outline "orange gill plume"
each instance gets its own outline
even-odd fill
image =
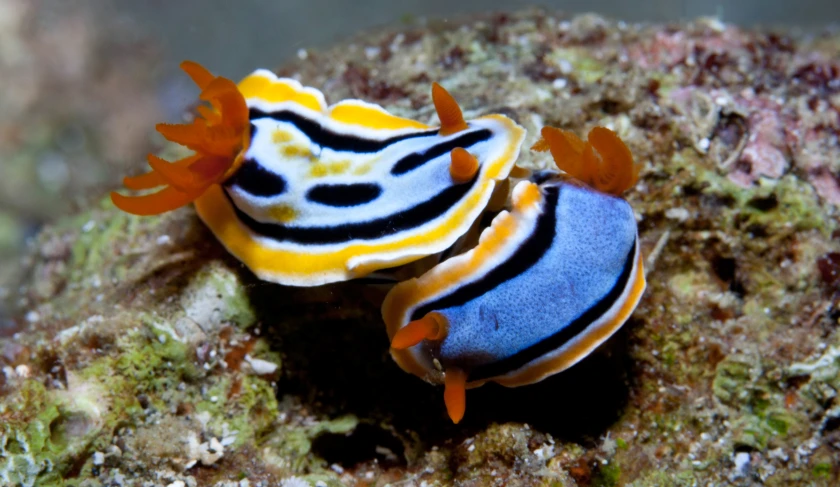
[[[115,192],[110,193],[113,203],[123,211],[138,215],[153,215],[167,212],[188,204],[198,198],[212,185],[222,182],[235,171],[248,145],[250,135],[249,130],[248,108],[244,98],[233,81],[212,74],[198,63],[184,60],[180,66],[192,79],[201,90],[200,99],[211,105],[198,107],[199,116],[190,124],[157,124],[156,128],[167,140],[180,144],[194,151],[193,155],[171,163],[149,153],[147,160],[153,171],[134,177],[126,177],[123,183],[130,190],[144,190],[166,185],[166,187],[155,193],[139,196],[124,196]]]
[[[536,151],[550,151],[558,168],[573,178],[581,181],[600,191],[618,196],[637,183],[640,166],[634,162],[632,154],[625,144],[613,131],[603,127],[594,127],[588,134],[587,141],[583,141],[573,132],[553,127],[544,127],[541,131],[542,138],[531,148]]]

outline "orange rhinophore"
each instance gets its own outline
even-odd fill
[[[479,163],[476,157],[472,155],[465,149],[460,147],[456,147],[451,151],[450,156],[451,160],[450,167],[450,174],[453,180],[458,183],[464,183],[473,179],[478,171],[479,167]]]
[[[464,119],[461,109],[452,95],[439,84],[435,82],[432,86],[432,99],[441,124],[440,135],[445,136],[453,134],[467,129],[468,125]]]
[[[125,196],[112,191],[111,198],[115,205],[122,210],[137,215],[153,215],[170,211],[190,203],[199,197],[212,185],[222,182],[234,171],[248,146],[249,136],[248,108],[245,99],[232,81],[212,74],[197,63],[185,61],[180,66],[201,89],[200,99],[209,102],[211,107],[202,106],[198,109],[200,116],[189,124],[158,124],[156,128],[166,139],[180,144],[192,150],[196,153],[174,162],[169,162],[151,154],[147,158],[152,171],[136,177],[125,177],[124,184],[128,189],[141,190],[164,186],[159,192],[141,196]]]
[[[542,138],[531,149],[537,151],[550,151],[558,168],[573,178],[581,181],[600,191],[618,196],[637,183],[640,166],[634,162],[632,154],[625,144],[613,131],[603,127],[594,127],[588,134],[587,141],[583,141],[573,132],[553,127],[544,127],[541,131]]]

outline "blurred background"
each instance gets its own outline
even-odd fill
[[[253,0],[238,2],[219,0],[110,0],[109,4],[114,13],[133,19],[144,31],[162,43],[170,65],[184,58],[192,58],[212,65],[227,77],[241,77],[257,66],[272,66],[295,54],[298,49],[329,45],[370,28],[399,24],[422,22],[423,18],[442,19],[495,11],[512,11],[535,6],[572,13],[592,12],[629,22],[668,22],[693,19],[702,16],[715,16],[725,21],[743,25],[818,27],[840,19],[840,2],[829,0],[784,1],[780,0],[653,0],[644,2],[621,0],[285,0]]]
[[[0,298],[14,294],[8,283],[13,281],[23,243],[44,224],[102,199],[106,191],[117,186],[121,176],[143,166],[145,154],[161,146],[152,128],[157,121],[175,120],[195,98],[194,88],[176,67],[183,58],[199,61],[217,73],[236,80],[257,67],[274,68],[310,49],[328,46],[378,27],[422,26],[429,19],[445,23],[465,16],[537,6],[570,13],[591,12],[629,22],[675,22],[707,16],[746,26],[763,26],[812,32],[835,28],[840,16],[840,3],[836,0],[751,0],[731,1],[685,0],[633,2],[622,0],[403,0],[240,0],[0,0],[0,227]]]

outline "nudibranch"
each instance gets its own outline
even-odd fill
[[[137,190],[166,186],[156,193],[133,197],[112,193],[115,206],[134,214],[157,214],[194,202],[198,214],[224,246],[263,280],[297,286],[311,286],[362,277],[374,271],[395,267],[444,251],[469,230],[489,202],[497,182],[505,180],[514,165],[524,138],[524,129],[504,115],[490,114],[466,121],[457,103],[441,85],[433,84],[432,97],[440,122],[439,128],[396,116],[377,105],[353,99],[328,105],[322,92],[261,68],[237,84],[215,76],[194,62],[183,62],[182,67],[202,90],[200,99],[210,103],[190,125],[159,124],[157,128],[167,139],[192,149],[196,154],[172,163],[149,155],[150,173],[124,180],[127,188]]]
[[[522,180],[512,190],[510,210],[499,213],[481,234],[477,247],[443,262],[421,276],[398,284],[387,294],[382,311],[391,343],[391,355],[401,368],[428,381],[445,384],[444,399],[450,418],[457,423],[465,412],[465,390],[492,381],[510,387],[532,384],[574,365],[619,329],[635,309],[645,288],[636,221],[630,205],[618,195],[635,184],[639,172],[628,149],[612,131],[596,126],[585,142],[570,132],[548,127],[542,130],[543,137],[532,149],[539,151],[550,150],[559,168],[567,175],[538,173],[538,181]]]

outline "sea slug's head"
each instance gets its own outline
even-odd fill
[[[231,80],[214,75],[198,64],[190,61],[184,61],[180,66],[201,89],[200,99],[210,104],[198,108],[199,115],[191,124],[158,124],[156,128],[166,139],[180,144],[194,151],[193,155],[171,163],[151,154],[147,158],[152,171],[139,176],[124,178],[124,185],[130,190],[142,190],[166,186],[158,192],[141,196],[125,196],[115,192],[110,193],[112,200],[116,206],[126,212],[138,215],[153,215],[170,211],[190,203],[202,195],[211,185],[220,183],[233,173],[240,162],[249,140],[249,114],[245,99]]]

